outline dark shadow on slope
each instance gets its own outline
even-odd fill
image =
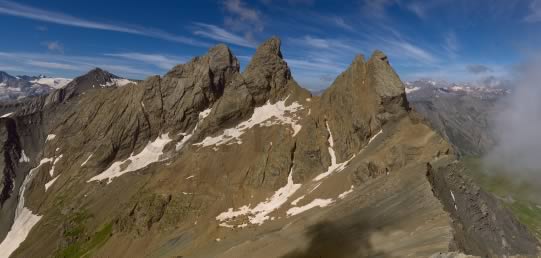
[[[377,218],[364,210],[335,221],[324,221],[309,227],[306,232],[306,236],[310,239],[308,247],[303,250],[297,249],[281,257],[284,258],[339,258],[362,257],[390,257],[379,251],[375,251],[370,242],[370,238],[371,234],[392,223],[392,218]]]

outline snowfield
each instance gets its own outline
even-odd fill
[[[258,204],[253,208],[245,205],[241,207],[236,211],[231,208],[227,211],[220,214],[215,218],[221,222],[225,222],[233,220],[239,216],[248,216],[249,221],[251,224],[255,224],[262,225],[265,221],[270,219],[269,214],[279,208],[288,201],[288,198],[292,196],[301,186],[301,184],[294,184],[292,177],[293,167],[289,172],[288,180],[286,185],[279,189],[269,198],[262,202]]]
[[[153,163],[160,161],[160,157],[163,155],[163,151],[165,147],[172,140],[167,133],[156,138],[156,140],[152,142],[149,142],[141,152],[135,155],[132,152],[131,156],[124,160],[115,162],[107,169],[100,174],[95,176],[86,182],[101,181],[107,179],[107,184],[111,183],[114,178],[122,176],[124,174],[142,169]]]
[[[109,87],[114,86],[121,87],[131,83],[136,83],[132,81],[127,79],[119,78],[114,78],[110,80],[112,81],[105,83],[107,84],[99,85],[102,87]]]
[[[329,145],[328,150],[331,157],[331,164],[328,168],[326,172],[320,174],[314,178],[314,181],[319,181],[327,177],[334,172],[339,172],[343,170],[347,165],[355,156],[355,155],[348,160],[344,162],[340,163],[337,164],[335,151],[333,150],[334,144],[333,137],[327,122],[326,123],[326,127],[328,131],[329,135],[328,141]]]
[[[197,129],[199,125],[211,112],[211,108],[209,108],[199,113],[198,118],[199,118],[198,122],[190,134],[182,133],[180,134],[184,136],[181,141],[176,144],[176,151],[180,151],[189,139],[191,139],[193,135]]]
[[[39,167],[44,164],[53,160],[51,159],[42,159],[38,166],[30,170],[28,174],[25,178],[20,188],[19,195],[19,200],[18,202],[14,220],[10,230],[0,245],[0,257],[9,257],[20,245],[26,238],[32,229],[40,220],[42,216],[33,214],[28,208],[24,207],[25,201],[24,195],[27,186],[33,179],[34,175]]]
[[[288,106],[284,106],[287,99],[272,104],[269,102],[262,106],[255,108],[251,118],[237,125],[236,127],[227,129],[220,135],[212,137],[207,137],[202,141],[193,145],[204,147],[211,146],[217,146],[225,144],[240,144],[243,142],[240,138],[247,130],[252,128],[257,125],[267,127],[280,124],[285,125],[290,125],[294,136],[300,131],[302,126],[297,123],[299,119],[293,114],[296,112],[303,109],[302,105],[296,102],[295,102]]]
[[[327,206],[333,203],[333,199],[314,199],[313,201],[306,205],[299,207],[293,207],[291,208],[286,212],[288,216],[294,216],[299,214],[316,207],[320,207],[322,208]]]
[[[55,89],[59,89],[64,87],[73,80],[69,79],[63,78],[49,78],[43,77],[45,78],[41,78],[34,80],[30,81],[30,83],[37,84],[46,85],[50,87]]]
[[[23,149],[21,152],[21,156],[19,160],[19,163],[27,162],[31,161],[30,160],[25,153],[25,152]]]

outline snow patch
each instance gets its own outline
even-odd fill
[[[58,176],[57,176],[45,184],[45,191],[46,191],[51,187],[49,186],[53,186],[51,185],[55,183],[54,182],[60,177]]]
[[[288,178],[287,184],[283,187],[277,190],[274,195],[262,202],[257,204],[253,209],[246,205],[241,207],[236,211],[231,208],[227,211],[220,214],[215,218],[221,222],[226,222],[231,220],[239,216],[243,216],[244,215],[248,216],[248,219],[251,224],[255,224],[262,225],[265,221],[270,219],[268,215],[275,210],[281,207],[285,203],[287,202],[288,198],[294,194],[301,186],[301,184],[294,184],[292,176],[293,172],[293,168],[291,168]]]
[[[13,114],[15,113],[13,112],[9,112],[11,113],[7,113],[1,116],[0,118],[5,118],[9,117]]]
[[[329,135],[328,141],[329,145],[328,150],[331,157],[331,164],[328,168],[326,172],[320,174],[314,178],[314,181],[319,181],[327,177],[334,172],[339,172],[343,170],[355,156],[354,154],[349,160],[348,160],[344,162],[336,164],[336,157],[334,149],[333,150],[334,144],[333,137],[327,122],[326,123],[326,127],[328,131]]]
[[[409,94],[416,91],[422,89],[419,87],[411,87],[413,88],[406,87],[405,90],[406,94]]]
[[[374,135],[370,138],[367,144],[367,146],[371,143],[373,143],[371,142],[377,138],[377,136],[378,136],[383,132],[381,128],[380,131],[379,131]],[[366,149],[366,146],[365,147]]]
[[[56,163],[64,156],[62,154],[60,155],[56,158],[55,158],[52,166],[49,173],[51,177],[54,175],[54,171]]]
[[[65,87],[68,83],[72,81],[71,79],[61,78],[41,78],[34,80],[30,81],[30,83],[37,84],[46,85],[55,89],[59,89]]]
[[[347,197],[347,195],[348,195],[353,192],[354,186],[352,185],[349,190],[346,191],[342,193],[338,196],[339,199],[343,199]]]
[[[333,199],[314,199],[313,201],[306,205],[299,207],[293,207],[291,208],[286,212],[288,216],[294,216],[311,209],[316,207],[320,207],[322,208],[327,206],[333,203]]]
[[[55,139],[56,137],[56,135],[54,134],[49,134],[46,139],[46,141],[51,141]]]
[[[180,134],[184,136],[182,140],[176,144],[176,148],[175,146],[176,151],[180,151],[187,142],[188,140],[192,138],[193,135],[197,129],[200,123],[210,114],[212,109],[210,108],[207,109],[199,113],[198,117],[199,119],[196,125],[190,134],[182,133]]]
[[[81,167],[85,166],[90,159],[92,158],[93,154],[92,152],[88,157],[80,166]]]
[[[298,202],[305,198],[305,195],[303,195],[291,202],[292,205],[296,206]]]
[[[27,162],[31,161],[30,160],[25,153],[25,152],[23,149],[21,152],[21,156],[19,160],[19,163]]]
[[[453,200],[455,210],[458,210],[457,203],[456,205],[456,200],[454,194],[452,190],[450,190],[450,193]]]
[[[105,84],[99,85],[102,87],[109,87],[114,86],[121,87],[131,83],[136,83],[132,81],[127,79],[121,78],[113,78],[113,79]]]
[[[32,180],[37,169],[43,164],[52,161],[48,159],[43,159],[38,166],[30,170],[28,174],[25,178],[19,190],[19,199],[15,213],[14,221],[4,240],[0,244],[0,257],[8,257],[19,247],[22,242],[24,242],[31,230],[40,220],[42,216],[33,214],[28,208],[24,207],[25,201],[24,196],[26,188]]]
[[[146,147],[139,153],[135,155],[133,153],[126,160],[114,162],[111,166],[100,174],[88,180],[87,182],[96,181],[100,181],[108,178],[107,184],[111,183],[114,178],[121,176],[126,173],[135,171],[144,168],[153,163],[160,161],[160,157],[163,155],[163,151],[166,145],[172,140],[167,133],[156,138],[156,140],[148,143]]]
[[[301,130],[302,126],[297,123],[299,119],[294,113],[304,108],[299,103],[295,102],[288,106],[285,105],[286,99],[272,104],[268,101],[265,105],[255,108],[251,118],[239,124],[236,127],[227,129],[220,135],[212,137],[208,136],[202,141],[193,145],[205,147],[215,145],[217,146],[225,144],[241,144],[242,142],[240,138],[247,130],[257,125],[267,127],[280,124],[286,125],[290,125],[293,131],[293,137]]]

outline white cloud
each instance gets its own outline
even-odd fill
[[[170,69],[177,64],[186,62],[186,58],[179,58],[177,57],[173,58],[169,57],[159,54],[151,54],[132,52],[127,53],[114,53],[104,54],[107,56],[118,57],[131,60],[140,61],[146,63],[151,64],[163,69]]]
[[[303,47],[310,47],[322,49],[337,50],[344,50],[350,52],[351,55],[354,55],[358,50],[349,43],[348,40],[334,39],[328,39],[315,37],[307,35],[306,37],[295,39],[291,39],[292,42],[297,44]]]
[[[258,12],[254,9],[248,8],[245,4],[240,1],[242,0],[225,0],[224,3],[225,9],[231,13],[232,14],[237,15],[239,19],[243,21],[247,21],[257,23],[261,23]]]
[[[46,42],[42,43],[47,47],[48,50],[55,52],[63,53],[64,51],[64,46],[58,41],[48,41],[50,42]]]
[[[428,64],[437,62],[437,58],[427,51],[408,42],[403,41],[401,42],[392,42],[391,44],[395,46],[398,50],[403,52],[404,55],[420,62],[426,63]]]
[[[31,75],[39,73],[46,74],[52,76],[71,77],[80,75],[96,67],[100,67],[120,76],[130,78],[144,78],[150,75],[156,74],[164,72],[164,69],[149,69],[148,64],[144,63],[142,64],[120,58],[88,56],[73,56],[50,53],[45,54],[28,52],[0,52],[0,70],[5,70],[11,72],[16,72],[20,74],[26,74]],[[10,64],[8,67],[1,64]]]
[[[53,62],[42,61],[34,60],[29,60],[27,63],[30,65],[44,68],[55,69],[68,70],[72,70],[77,71],[81,69],[79,67],[70,64]]]
[[[383,18],[387,17],[386,9],[396,3],[396,1],[394,0],[365,0],[363,1],[362,10],[363,14],[367,16],[379,18]]]
[[[529,6],[529,9],[530,13],[524,18],[525,21],[534,23],[536,22],[540,22],[541,20],[541,0],[532,0]]]
[[[458,41],[457,37],[455,33],[451,31],[452,32],[447,33],[444,38],[444,48],[447,52],[450,58],[455,58],[457,57],[457,51],[458,53],[460,47]]]
[[[158,29],[135,26],[125,26],[108,23],[97,22],[76,17],[66,14],[58,12],[54,12],[40,9],[6,0],[0,0],[0,14],[26,18],[34,20],[42,21],[69,26],[101,30],[120,32],[155,38],[186,44],[196,46],[209,46],[206,43],[190,38],[169,33]]]
[[[200,36],[212,39],[220,42],[227,43],[250,48],[256,48],[256,43],[252,40],[247,39],[229,32],[224,29],[217,26],[203,23],[193,23],[198,27],[194,30],[194,34]]]

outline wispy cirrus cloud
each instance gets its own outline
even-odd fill
[[[523,19],[527,22],[535,23],[536,22],[541,22],[541,0],[533,0],[530,2],[529,9],[529,14]]]
[[[239,46],[251,48],[255,48],[257,44],[254,40],[248,39],[238,35],[232,33],[220,27],[214,25],[203,23],[194,23],[195,27],[193,34],[208,38],[220,42],[233,44]]]
[[[78,76],[96,67],[100,67],[120,76],[130,78],[144,78],[150,75],[162,73],[166,69],[153,69],[146,64],[135,64],[131,61],[111,57],[81,56],[74,56],[52,53],[47,54],[31,52],[0,52],[0,66],[5,68],[0,69],[5,71],[31,75],[39,73],[55,76]],[[9,65],[1,65],[2,64],[11,64]]]
[[[444,42],[443,47],[447,53],[450,58],[453,59],[457,57],[460,46],[458,39],[455,32],[451,31],[444,35]]]
[[[169,57],[164,55],[158,54],[151,54],[143,53],[132,52],[128,53],[110,53],[104,54],[105,56],[116,57],[132,60],[139,61],[156,66],[163,69],[170,69],[174,66],[178,64],[186,62],[188,58],[176,57]]]
[[[53,52],[64,53],[64,48],[63,44],[62,44],[58,41],[49,41],[41,43],[46,46],[48,50]]]
[[[0,14],[13,16],[52,23],[68,26],[100,30],[119,32],[143,36],[196,46],[203,46],[208,47],[208,44],[195,39],[170,33],[159,29],[130,25],[121,25],[94,21],[81,18],[58,12],[45,10],[5,0],[0,0]]]
[[[71,64],[70,64],[54,62],[41,61],[37,60],[31,60],[27,61],[27,64],[38,67],[53,69],[68,70],[78,71],[81,69],[76,66]]]

